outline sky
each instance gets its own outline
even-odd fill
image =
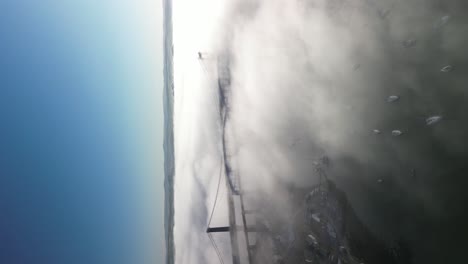
[[[174,99],[175,173],[175,195],[174,199],[175,215],[174,240],[176,251],[175,263],[217,263],[217,258],[208,238],[205,233],[209,208],[213,205],[221,158],[219,148],[219,129],[216,120],[219,115],[216,107],[218,102],[215,83],[215,62],[217,30],[221,29],[221,20],[223,19],[226,1],[200,0],[202,1],[179,0],[173,2],[174,73],[175,94]],[[221,226],[225,224],[225,212],[222,207],[226,202],[222,188],[219,202],[220,208],[214,213],[213,224]],[[197,52],[202,51],[211,58],[205,63],[200,63]],[[228,246],[226,236],[215,237],[219,245]]]
[[[162,93],[163,89],[162,26],[162,2],[155,0],[56,1],[3,0],[0,4],[0,263],[68,263],[72,264],[93,263],[163,263],[165,257],[163,219],[163,122]]]
[[[414,263],[458,262],[464,259],[463,250],[466,244],[459,234],[467,231],[462,219],[466,219],[466,176],[467,141],[466,76],[468,53],[465,48],[468,29],[466,17],[467,6],[464,1],[413,0],[409,1],[366,0],[358,1],[322,0],[310,1],[254,0],[197,1],[179,0],[174,2],[175,149],[176,155],[175,198],[175,227],[176,263],[220,263],[205,232],[213,204],[222,161],[217,86],[216,56],[227,50],[231,55],[231,85],[228,98],[230,115],[226,130],[229,156],[234,170],[250,187],[269,199],[279,218],[288,216],[290,204],[282,186],[310,187],[318,182],[313,163],[325,155],[331,160],[329,176],[346,195],[359,220],[378,238],[390,245],[396,241],[406,241],[411,248]],[[212,226],[226,225],[226,192],[223,180]],[[214,237],[221,249],[225,262],[230,257],[228,237],[217,233]],[[426,120],[433,116],[443,116],[436,125],[427,125]],[[386,102],[391,95],[399,95],[399,101],[395,103]],[[205,60],[197,60],[197,51],[204,52]],[[393,136],[393,130],[399,130],[403,135]],[[442,71],[449,64],[451,71]]]

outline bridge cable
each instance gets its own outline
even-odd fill
[[[213,246],[218,257],[220,261],[220,263],[224,264],[224,261],[218,247],[217,246],[211,234],[212,233],[208,233],[208,235]]]
[[[217,188],[215,196],[215,198],[211,213],[208,224],[208,226],[209,228],[213,217],[215,208],[217,203],[218,197],[220,186],[222,175],[222,167],[224,166],[220,166],[218,181]]]

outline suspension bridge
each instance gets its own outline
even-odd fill
[[[226,124],[229,119],[229,97],[231,82],[230,62],[229,55],[224,54],[211,59],[210,57],[209,61],[214,62],[216,67],[216,79],[217,83],[219,104],[218,108],[221,127],[222,153],[222,160],[215,198],[209,219],[206,231],[220,262],[224,263],[223,255],[213,238],[213,233],[224,233],[228,235],[230,239],[232,260],[231,264],[241,264],[245,263],[252,264],[256,246],[254,239],[254,233],[261,231],[260,225],[256,225],[256,210],[246,208],[246,199],[250,194],[243,189],[241,178],[238,173],[233,172],[230,157],[228,154],[226,140]],[[222,180],[224,176],[227,192],[227,200],[228,222],[223,226],[211,226],[213,216],[217,203]],[[207,54],[199,52],[197,57],[202,64],[207,58]]]

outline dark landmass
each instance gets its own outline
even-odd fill
[[[174,180],[175,170],[173,118],[174,89],[173,70],[173,50],[172,27],[172,4],[171,0],[164,0],[163,3],[164,17],[163,21],[164,25],[164,82],[163,101],[164,109],[164,142],[163,146],[164,150],[164,168],[165,178],[164,182],[165,194],[165,230],[166,252],[166,263],[171,264],[175,262],[175,251],[173,234],[174,222]]]
[[[293,214],[283,219],[270,215],[276,211],[273,204],[265,203],[260,218],[260,223],[266,231],[258,234],[255,256],[255,263],[276,263],[280,264],[299,263],[324,263],[336,264],[343,263],[357,264],[362,263],[401,264],[412,263],[412,254],[407,244],[401,239],[389,244],[380,239],[367,228],[358,218],[350,204],[344,192],[337,188],[333,181],[327,180],[323,183],[309,188],[289,187],[289,198],[292,205],[297,204],[296,208],[292,208]]]

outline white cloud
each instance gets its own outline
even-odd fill
[[[318,180],[313,174],[313,160],[325,155],[342,162],[334,165],[331,177],[350,194],[350,199],[362,206],[356,209],[360,215],[368,213],[372,204],[358,194],[364,189],[379,188],[372,185],[379,173],[396,174],[402,171],[401,166],[420,167],[431,158],[417,147],[418,134],[407,133],[397,140],[389,136],[389,131],[396,129],[420,131],[415,117],[429,111],[440,111],[439,103],[419,100],[407,101],[410,96],[421,94],[420,87],[423,77],[430,73],[430,69],[413,66],[430,47],[424,40],[435,37],[431,21],[439,15],[431,6],[421,6],[411,3],[397,5],[384,1],[283,1],[279,0],[235,1],[206,1],[195,4],[191,1],[177,1],[174,6],[175,38],[176,110],[175,114],[176,150],[175,242],[177,249],[177,263],[216,263],[214,253],[204,232],[215,192],[220,161],[220,129],[217,103],[214,60],[198,61],[196,52],[204,51],[213,56],[220,50],[229,49],[232,54],[231,110],[227,136],[230,155],[236,170],[248,184],[268,194],[277,189],[277,184],[287,182],[303,186],[313,184]],[[428,204],[434,201],[425,191],[412,188],[416,200],[421,200]],[[407,177],[397,176],[393,179],[402,192],[409,192]],[[386,99],[391,94],[403,95],[398,109],[386,103]],[[422,50],[405,48],[402,43],[409,38],[416,38]],[[452,37],[443,47],[457,47],[459,40]],[[280,194],[271,198],[286,207]],[[373,134],[374,129],[382,130],[382,134]],[[433,65],[435,73],[441,67]],[[434,63],[426,58],[425,63]]]

